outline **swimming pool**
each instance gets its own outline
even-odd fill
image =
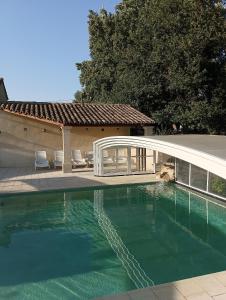
[[[219,271],[226,269],[226,210],[223,205],[212,202],[211,198],[207,198],[172,184],[159,184],[153,184],[118,186],[51,192],[0,196],[0,299],[90,299],[104,295],[114,294],[130,290]]]

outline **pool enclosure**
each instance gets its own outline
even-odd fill
[[[135,174],[150,173],[154,173],[153,154],[153,150],[148,149],[139,147],[133,147],[127,146],[129,147],[119,146],[114,146],[103,150],[102,155],[102,175],[108,176],[113,175],[126,175]]]
[[[212,173],[207,170],[200,168],[183,160],[175,159],[175,180],[176,182],[192,188],[205,193],[224,199],[226,199],[226,180],[223,178]]]
[[[117,136],[115,137],[104,138],[94,142],[94,175],[99,176],[130,175],[134,174],[155,173],[155,156],[156,152],[152,149],[147,147],[146,146],[136,142],[136,137],[121,137]]]
[[[196,135],[179,135],[173,136],[119,136],[104,138],[94,142],[94,175],[99,176],[128,175],[150,173],[156,173],[157,166],[165,163],[170,160],[174,164],[175,170],[175,181],[179,183],[197,190],[217,197],[226,200],[226,137],[222,136]]]

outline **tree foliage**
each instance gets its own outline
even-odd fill
[[[80,79],[83,90],[79,92],[79,99],[86,101],[121,103],[128,103],[154,118],[160,125],[161,131],[167,131],[173,123],[182,124],[187,131],[206,132],[219,132],[226,129],[226,85],[225,66],[226,60],[225,47],[226,43],[224,9],[220,1],[194,0],[123,0],[116,8],[115,13],[111,14],[104,10],[97,13],[90,10],[89,19],[90,51],[90,60],[77,64],[77,68],[81,71]]]

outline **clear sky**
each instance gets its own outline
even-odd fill
[[[109,11],[113,11],[116,4],[120,2],[119,0],[0,0],[0,77],[4,77],[6,87],[10,100],[39,101],[63,101],[73,99],[74,92],[80,88],[79,75],[74,64],[80,62],[89,58],[89,53],[87,16],[90,9],[97,11],[103,6]]]

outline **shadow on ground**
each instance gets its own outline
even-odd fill
[[[91,171],[78,171],[77,170],[72,173],[64,174],[57,170],[43,171],[39,171],[35,172],[30,169],[21,169],[17,168],[13,169],[7,168],[8,169],[0,168],[0,194],[3,194],[15,192],[23,192],[42,191],[47,190],[68,189],[89,186],[98,186],[106,184],[100,179],[96,180]]]

